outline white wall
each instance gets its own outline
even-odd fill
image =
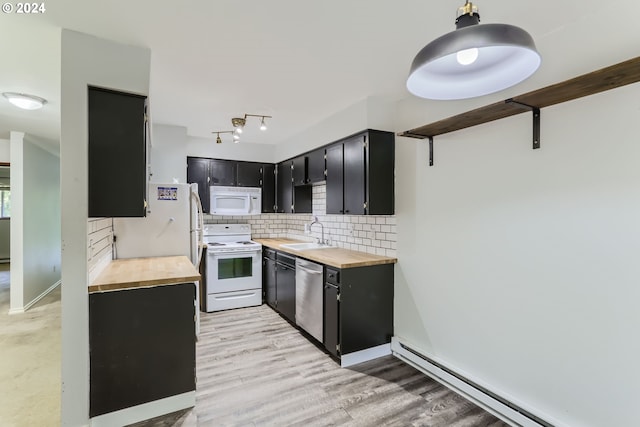
[[[268,144],[246,143],[240,142],[236,144],[231,142],[224,142],[221,144],[217,144],[214,137],[210,138],[202,138],[187,136],[187,155],[192,156],[247,161],[251,161],[271,163],[275,162],[274,158],[275,146]],[[186,163],[184,167],[186,170]]]
[[[62,426],[77,426],[88,425],[89,397],[88,293],[87,236],[88,203],[87,140],[87,85],[94,85],[134,93],[149,95],[150,53],[148,49],[123,45],[68,30],[62,30],[61,39],[62,56],[61,91],[61,164],[63,265],[62,334]]]
[[[395,334],[429,356],[558,426],[627,426],[640,424],[635,402],[640,393],[640,341],[636,339],[640,315],[637,304],[640,299],[638,254],[640,250],[640,170],[636,161],[640,156],[636,125],[640,117],[640,83],[542,110],[541,149],[531,150],[531,115],[526,114],[435,137],[435,166],[428,167],[428,142],[404,138],[396,138],[396,212],[398,232],[395,309]],[[543,69],[525,85],[485,99],[487,103],[556,82],[637,56],[640,26],[619,26],[620,12],[632,3],[618,0],[580,20],[569,23],[559,31],[536,40],[543,57]],[[477,100],[442,103],[413,99],[397,104],[397,130],[406,130],[483,104]]]
[[[157,183],[171,183],[175,178],[181,183],[186,183],[187,132],[185,127],[162,125],[153,125],[151,155],[151,174],[150,181]]]
[[[6,139],[0,139],[0,162],[2,163],[6,163],[10,162],[10,141]]]
[[[300,154],[335,141],[366,129],[393,130],[393,109],[396,105],[390,99],[372,97],[363,100],[321,120],[315,125],[275,147],[275,158],[272,162],[277,162],[294,157]]]

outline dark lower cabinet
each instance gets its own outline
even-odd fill
[[[324,269],[323,322],[323,335],[322,344],[329,354],[339,359],[344,355],[390,343],[393,332],[394,264],[384,264],[371,266],[339,269],[327,265]],[[263,279],[266,303],[295,325],[296,296],[295,281],[295,256],[266,247],[263,250]]]
[[[195,287],[193,283],[179,284],[89,294],[90,392],[90,416],[92,417],[195,390]]]
[[[339,323],[339,286],[328,283],[325,283],[324,290],[324,316],[323,320],[324,334],[324,341],[323,343],[327,351],[337,358],[339,355]]]
[[[276,251],[268,248],[263,248],[263,278],[264,300],[268,305],[277,310],[277,269],[275,257],[276,255]]]
[[[295,290],[295,257],[282,253],[278,252],[277,255],[276,275],[277,309],[281,314],[291,322],[295,324],[295,307],[296,303],[295,299],[296,295]]]
[[[147,214],[145,207],[147,176],[145,129],[145,106],[146,98],[142,96],[98,88],[88,87],[88,217],[143,217]]]
[[[394,263],[372,266],[351,268],[338,270],[331,267],[325,267],[324,312],[324,345],[327,351],[335,356],[351,353],[389,343],[393,334],[393,327]]]

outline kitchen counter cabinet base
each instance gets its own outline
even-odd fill
[[[375,266],[346,269],[340,271],[340,310],[339,319],[340,353],[343,355],[390,343],[393,332],[393,326],[394,268],[393,263]]]
[[[93,293],[89,295],[90,385],[90,416],[94,417],[195,391],[195,289],[193,282],[145,288]],[[153,416],[161,415],[168,412],[161,412]]]

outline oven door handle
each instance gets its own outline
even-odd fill
[[[234,257],[243,256],[248,255],[252,257],[259,254],[261,252],[259,251],[240,251],[222,252],[218,252],[210,250],[208,250],[208,255],[214,257],[229,256],[233,258]]]

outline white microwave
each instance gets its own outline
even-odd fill
[[[215,215],[257,215],[261,213],[261,188],[244,187],[210,186],[210,209],[209,213]]]

